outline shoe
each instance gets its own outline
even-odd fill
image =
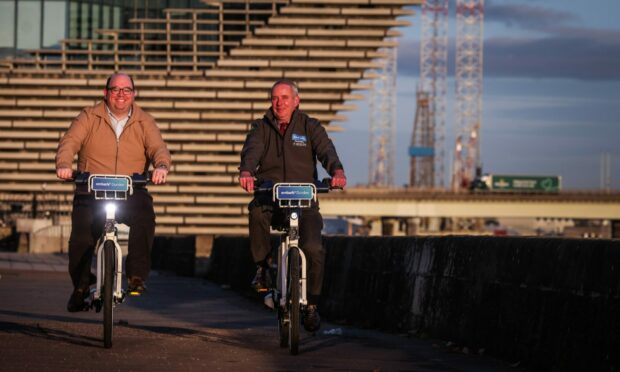
[[[303,318],[304,329],[309,332],[316,332],[320,327],[320,316],[317,309],[317,305],[307,305]]]
[[[89,288],[78,288],[73,291],[67,304],[67,308],[68,312],[76,312],[85,311],[89,308],[85,300],[90,296],[90,292]]]
[[[251,286],[258,292],[267,292],[270,287],[270,279],[269,270],[263,266],[259,265],[257,269],[256,275],[252,281]]]
[[[127,292],[132,296],[141,296],[145,291],[146,293],[146,287],[144,281],[141,277],[135,276],[134,276],[128,279],[128,288]]]

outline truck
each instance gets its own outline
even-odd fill
[[[474,191],[478,191],[485,190],[497,192],[521,192],[544,193],[558,193],[561,189],[561,176],[506,175],[504,174],[486,174],[476,178],[472,183],[470,188]]]

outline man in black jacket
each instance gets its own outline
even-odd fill
[[[312,182],[318,178],[316,165],[317,159],[332,177],[331,188],[343,188],[346,184],[346,179],[342,165],[332,142],[318,120],[310,117],[298,109],[300,100],[296,84],[288,80],[278,80],[271,88],[271,106],[262,119],[253,122],[241,153],[240,174],[240,185],[248,192],[254,192],[254,180],[278,182]],[[310,332],[316,331],[320,326],[320,317],[317,310],[322,284],[325,252],[322,246],[321,232],[323,225],[322,217],[319,211],[318,203],[313,203],[312,207],[304,210],[300,220],[300,246],[307,258],[308,266],[308,304],[303,319],[305,329]],[[271,249],[270,238],[270,226],[278,208],[273,202],[270,195],[256,195],[249,205],[249,226],[251,250],[258,269],[253,284],[257,290],[265,289]]]

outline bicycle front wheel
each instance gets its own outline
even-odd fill
[[[289,350],[291,355],[297,355],[298,351],[300,330],[300,260],[298,248],[291,248],[289,251],[289,302],[289,318],[290,322],[289,327]]]
[[[113,310],[114,301],[113,297],[114,293],[115,262],[116,249],[113,241],[109,240],[104,243],[103,251],[104,259],[103,297],[104,337],[104,347],[109,349],[112,345]]]
[[[280,347],[285,348],[289,346],[289,320],[287,312],[278,305],[277,315],[278,313],[278,328],[280,340]]]

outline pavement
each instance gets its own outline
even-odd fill
[[[0,252],[0,270],[14,270],[37,271],[49,271],[67,273],[68,267],[68,258],[66,254],[34,254],[24,253]]]
[[[279,347],[275,314],[258,303],[203,279],[182,277],[166,272],[152,272],[147,283],[149,291],[143,296],[129,299],[115,308],[113,346],[109,350],[102,346],[102,314],[93,312],[66,313],[66,302],[71,291],[70,279],[66,271],[68,260],[64,254],[24,254],[0,252],[0,371],[71,371],[92,370],[147,371],[206,370],[239,371],[434,371],[520,371],[515,365],[485,355],[465,354],[447,346],[445,342],[419,339],[344,326],[324,321],[319,332],[312,334],[302,332],[299,356],[290,356],[287,349]]]

